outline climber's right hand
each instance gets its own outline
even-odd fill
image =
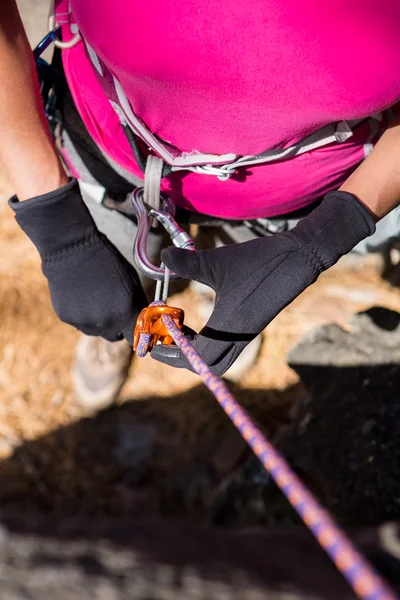
[[[14,211],[17,222],[35,245],[42,259],[42,270],[48,281],[52,301],[55,311],[61,320],[75,327],[86,334],[100,336],[110,341],[116,341],[124,337],[132,344],[133,332],[138,314],[147,302],[136,271],[97,228],[83,200],[76,180],[71,180],[68,184],[55,191],[20,202],[16,196],[10,199],[9,204]]]

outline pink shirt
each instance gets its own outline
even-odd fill
[[[120,82],[133,109],[153,133],[185,152],[199,151],[216,154],[237,153],[242,155],[257,154],[267,149],[286,147],[328,123],[369,116],[400,101],[400,0],[336,0],[330,3],[311,0],[212,0],[69,0],[70,8],[83,36]],[[178,172],[163,181],[163,187],[179,205],[208,214],[230,218],[251,218],[280,214],[303,206],[339,185],[364,157],[365,143],[376,139],[368,121],[357,129],[350,140],[342,144],[334,144],[288,160],[249,168],[223,183],[213,176]],[[63,53],[67,77],[78,109],[93,138],[107,154],[135,175],[141,174],[117,118],[98,81],[84,47],[83,43]]]

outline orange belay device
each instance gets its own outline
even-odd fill
[[[167,315],[171,317],[178,328],[182,329],[184,318],[184,312],[181,308],[171,307],[160,301],[156,301],[146,308],[143,309],[139,315],[134,332],[134,337],[133,350],[137,352],[138,356],[142,356],[153,349],[155,345],[159,342],[166,345],[172,345],[174,342],[162,320],[162,315]]]

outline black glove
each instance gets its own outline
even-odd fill
[[[139,311],[148,303],[135,270],[118,252],[98,230],[82,198],[76,180],[72,180],[69,184],[53,192],[22,202],[14,197],[8,202],[15,212],[17,222],[37,248],[42,260],[42,270],[48,280],[52,302],[55,310],[60,319],[89,335],[98,335],[110,341],[115,341],[124,337],[132,344],[133,331]]]
[[[207,324],[193,342],[195,349],[211,368],[214,374],[221,375],[230,367],[248,343],[256,337],[277,314],[318,278],[321,272],[334,265],[341,256],[347,253],[360,241],[375,231],[374,219],[365,207],[351,194],[343,192],[330,192],[313,212],[290,231],[273,236],[211,250],[195,252],[170,247],[162,252],[162,260],[171,269],[182,277],[202,282],[215,290],[216,296],[214,310]],[[176,367],[190,368],[188,363],[177,348],[157,345],[151,353],[153,358]]]

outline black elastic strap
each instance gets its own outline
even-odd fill
[[[147,159],[143,154],[139,146],[136,136],[128,125],[121,124],[124,132],[130,145],[133,152],[136,160],[139,167],[142,171],[144,173],[146,169]],[[171,174],[172,170],[171,166],[164,163],[162,173],[162,178],[167,176]]]

